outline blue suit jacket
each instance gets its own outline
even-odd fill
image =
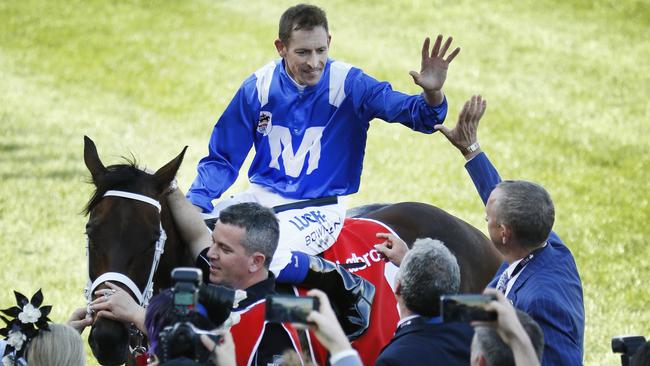
[[[527,264],[513,284],[508,296],[515,307],[527,313],[538,322],[544,332],[545,344],[542,365],[581,365],[583,357],[584,317],[583,292],[581,282],[574,259],[570,251],[555,233],[551,232],[546,247]],[[466,167],[484,203],[494,188],[501,180],[498,173],[485,154],[481,153],[467,163]],[[488,287],[495,287],[499,277],[509,264],[503,263]]]
[[[384,366],[393,365],[415,366],[419,365],[436,366],[434,365],[467,366],[470,362],[470,350],[474,329],[466,323],[448,323],[432,324],[428,323],[429,318],[418,317],[403,324],[399,327],[389,344],[384,347],[375,364]]]

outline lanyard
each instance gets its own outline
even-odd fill
[[[515,277],[534,257],[536,255],[540,253],[549,245],[547,244],[546,243],[543,247],[535,249],[522,259],[515,267],[511,275],[508,277],[509,279]]]

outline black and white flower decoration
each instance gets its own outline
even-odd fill
[[[16,364],[18,359],[23,357],[29,341],[39,334],[40,331],[49,330],[48,322],[51,320],[47,317],[51,311],[52,305],[42,306],[43,296],[40,288],[30,299],[18,292],[14,290],[17,305],[0,311],[6,316],[0,315],[0,318],[6,323],[6,327],[0,329],[0,335],[4,336],[7,343],[2,359],[2,366],[12,366]]]

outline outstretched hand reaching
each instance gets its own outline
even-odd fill
[[[478,144],[477,135],[478,124],[486,109],[487,103],[480,95],[473,95],[464,105],[459,115],[457,125],[452,129],[440,124],[434,126],[434,129],[439,130],[455,147],[459,149],[464,156],[468,160],[481,152],[480,147]]]

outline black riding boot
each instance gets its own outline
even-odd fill
[[[369,326],[372,302],[375,294],[375,286],[365,279],[348,271],[340,265],[316,256],[310,256],[309,270],[305,279],[299,286],[320,289],[328,295],[333,308],[342,327],[349,340],[354,340],[363,334]]]

